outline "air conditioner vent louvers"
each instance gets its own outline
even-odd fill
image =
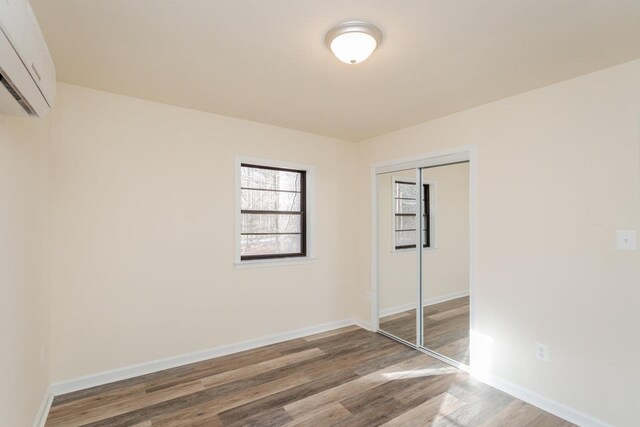
[[[25,0],[0,0],[0,84],[0,114],[20,116],[43,117],[50,111],[55,98],[56,86],[55,68],[41,30],[29,2]]]
[[[8,91],[11,95],[20,105],[28,114],[33,116],[36,115],[35,113],[26,101],[22,97],[18,91],[13,87],[11,83],[3,74],[0,69],[0,82]]]

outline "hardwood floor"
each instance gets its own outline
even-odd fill
[[[385,337],[354,326],[197,363],[55,397],[46,425],[50,427],[61,426],[131,426],[142,427],[165,426],[378,426],[572,426],[565,421],[470,378],[467,374],[437,360]]]
[[[467,365],[469,364],[469,297],[467,296],[424,307],[423,331],[424,335],[424,346],[436,352]],[[415,344],[416,338],[416,318],[415,309],[384,317],[380,319],[380,329],[393,335]]]

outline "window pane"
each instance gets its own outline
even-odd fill
[[[417,201],[415,200],[408,200],[396,199],[396,213],[411,213],[415,214],[417,211]]]
[[[397,231],[396,234],[396,241],[395,243],[396,247],[401,246],[416,246],[415,237],[415,231],[407,232],[401,232]],[[426,231],[423,231],[423,245],[427,246],[427,238]]]
[[[241,192],[241,210],[265,210],[288,211],[300,211],[301,193],[271,191],[255,190],[247,190],[243,189]]]
[[[396,236],[396,240],[395,245],[398,246],[416,245],[416,231],[398,231],[400,232],[395,232]]]
[[[251,167],[245,166],[241,166],[241,187],[246,188],[275,189],[289,191],[301,191],[301,172],[284,171]]]
[[[302,210],[303,206],[305,171],[292,171],[258,167],[249,165],[241,165],[241,188],[240,199],[241,221],[240,252],[242,257],[260,256],[266,258],[281,255],[303,255],[303,245],[304,237],[302,233],[304,229],[305,214]],[[280,211],[284,214],[264,213],[259,211]],[[257,211],[260,213],[250,213],[246,211]],[[295,212],[298,214],[287,214],[287,212]]]
[[[301,240],[300,235],[241,235],[241,256],[282,254],[301,253]]]
[[[406,198],[417,199],[417,186],[414,184],[396,183],[396,198]]]
[[[288,215],[266,214],[242,214],[241,223],[241,233],[279,233],[292,232],[299,233],[301,230],[301,215]]]
[[[417,228],[416,221],[416,216],[396,216],[396,219],[395,230],[413,230]]]

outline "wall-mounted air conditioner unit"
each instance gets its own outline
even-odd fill
[[[0,0],[0,114],[25,115],[41,117],[51,109],[55,97],[56,85],[55,69],[43,36],[31,7],[27,0]]]

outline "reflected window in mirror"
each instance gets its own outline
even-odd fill
[[[418,199],[418,188],[415,183],[408,179],[394,177],[393,183],[394,209],[394,227],[393,231],[394,239],[394,250],[402,250],[416,248],[417,242],[417,235],[418,221],[417,212],[419,208]],[[433,216],[435,183],[423,183],[423,209],[422,213],[423,221],[423,248],[433,248]]]

